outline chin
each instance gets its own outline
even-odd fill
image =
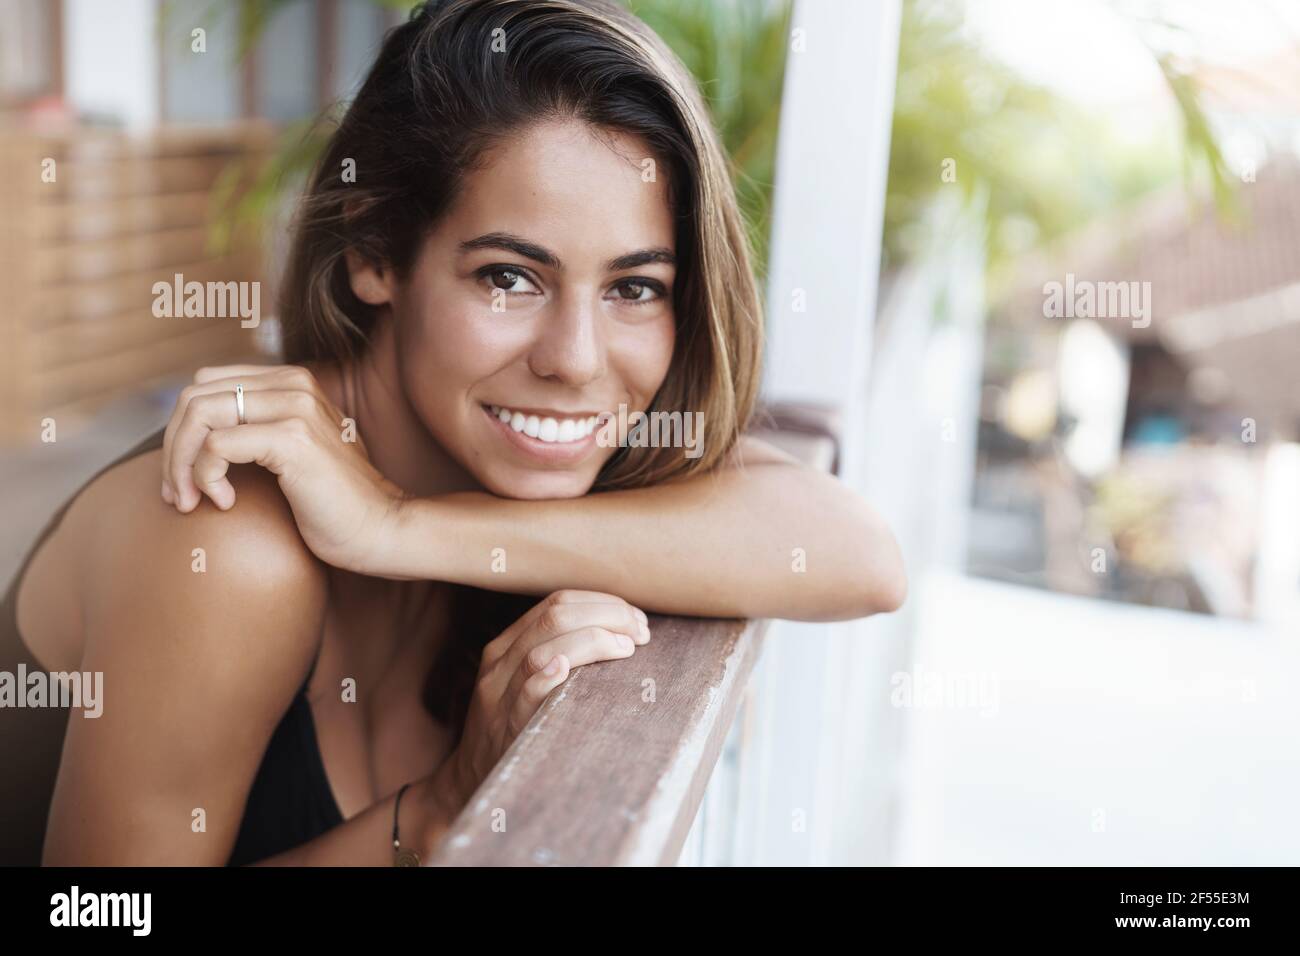
[[[530,411],[530,420],[525,426],[523,413],[518,413],[513,426],[505,420],[511,416],[498,406],[477,403],[462,435],[463,445],[470,452],[462,459],[472,464],[472,475],[484,489],[500,497],[525,500],[579,498],[590,491],[602,467],[614,450],[600,447],[595,412],[590,416],[586,430],[573,427],[561,430],[556,420],[549,420],[550,431],[546,431],[538,415]]]
[[[542,500],[577,498],[589,493],[595,477],[569,473],[557,473],[533,472],[522,474],[480,476],[480,482],[487,491],[499,497],[522,500]]]

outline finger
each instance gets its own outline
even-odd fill
[[[512,739],[523,730],[541,705],[552,691],[568,678],[570,671],[570,665],[564,655],[558,655],[545,669],[527,680],[511,702],[508,723]]]
[[[197,506],[201,496],[192,479],[189,467],[182,469],[177,467],[177,447],[194,448],[196,453],[212,427],[225,427],[227,423],[216,412],[212,395],[204,393],[199,387],[190,386],[183,390],[165,432],[162,455],[164,499],[170,489],[176,508],[183,513],[187,513]],[[237,419],[235,395],[220,396],[221,403],[227,405],[232,415]],[[193,454],[187,456],[192,462]]]
[[[227,510],[235,504],[236,495],[227,475],[230,464],[275,462],[276,443],[283,438],[274,424],[249,425],[210,430],[192,468],[194,484],[222,510]]]
[[[601,628],[626,635],[635,643],[645,643],[649,638],[648,626],[644,621],[644,614],[620,598],[617,602],[596,602],[586,603],[552,602],[535,616],[529,626],[514,642],[503,658],[504,665],[512,669],[519,666],[525,655],[535,647],[559,636],[591,627]]]
[[[176,404],[164,430],[161,460],[163,488],[163,497],[169,504],[177,502],[170,474],[171,447],[174,434],[188,408],[189,401],[196,393],[196,386],[190,385],[182,389],[178,395]]]
[[[517,692],[520,686],[539,673],[557,656],[562,655],[569,661],[570,668],[574,668],[601,661],[629,658],[634,654],[636,646],[628,635],[598,627],[588,627],[564,634],[536,646],[528,652],[515,670],[503,694],[508,701]]]
[[[196,370],[193,381],[197,384],[204,384],[218,380],[241,377],[250,377],[283,370],[293,366],[283,365],[267,365],[236,364],[222,366],[204,367]]]
[[[557,592],[533,608],[484,649],[481,662],[486,684],[498,694],[504,694],[528,653],[544,642],[590,627],[596,627],[626,635],[634,644],[645,644],[649,639],[649,630],[644,613],[620,598],[599,592]]]
[[[234,505],[236,497],[235,491],[227,476],[230,461],[213,450],[216,444],[213,436],[222,435],[226,430],[211,431],[195,462],[193,469],[193,482],[202,494],[206,494],[220,510],[228,510]]]
[[[279,475],[282,471],[283,456],[281,450],[289,435],[286,422],[274,422],[267,424],[253,424],[214,430],[210,432],[194,464],[193,475],[196,484],[221,510],[228,510],[235,502],[235,492],[227,477],[229,465],[256,463]]]
[[[292,365],[267,366],[247,365],[232,365],[199,370],[204,373],[202,382],[196,372],[195,384],[196,388],[223,387],[233,388],[235,384],[242,383],[249,389],[284,388],[298,389],[318,394],[322,393],[318,380],[310,370],[302,366]]]
[[[485,646],[482,656],[484,664],[491,664],[501,659],[546,609],[554,604],[611,604],[630,607],[624,599],[609,593],[574,589],[554,592],[536,604]],[[644,613],[634,609],[643,620]]]
[[[163,496],[166,501],[169,490],[174,497],[197,503],[194,494],[184,496],[177,494],[178,489],[173,483],[175,434],[179,429],[191,402],[202,396],[227,392],[232,395],[232,408],[238,408],[234,396],[237,385],[243,385],[246,393],[274,388],[308,390],[321,397],[319,387],[311,373],[299,366],[265,366],[237,365],[200,369],[196,376],[196,383],[182,389],[164,432],[162,455]],[[216,378],[212,376],[226,372],[234,372],[230,377]]]
[[[207,491],[194,480],[193,467],[211,431],[239,426],[238,404],[233,394],[222,391],[197,396],[189,401],[187,410],[173,436],[169,477],[180,501],[178,506],[184,513],[197,506],[200,494]],[[245,424],[263,424],[295,418],[308,419],[318,410],[315,397],[302,391],[272,390],[268,391],[246,391],[244,395]]]

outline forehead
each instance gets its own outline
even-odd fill
[[[445,222],[457,242],[492,231],[508,232],[548,247],[567,264],[608,259],[621,253],[653,246],[674,248],[673,222],[665,171],[642,138],[618,131],[597,130],[577,120],[539,123],[500,142],[485,155],[481,164],[465,176],[460,193]]]

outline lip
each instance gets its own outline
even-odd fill
[[[505,408],[512,412],[518,412],[525,415],[536,415],[539,419],[549,417],[559,420],[567,418],[572,419],[582,419],[603,414],[602,410],[569,411],[531,407],[497,405]],[[485,407],[494,403],[480,403]]]
[[[574,464],[588,457],[596,445],[598,427],[581,439],[566,443],[549,443],[528,436],[522,432],[517,432],[491,412],[486,405],[480,404],[481,410],[498,433],[515,448],[537,462],[557,465]],[[578,418],[600,413],[592,412],[586,416],[570,413],[564,414],[521,408],[517,409],[510,407],[511,411],[557,418],[567,417]]]

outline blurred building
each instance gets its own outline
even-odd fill
[[[1243,181],[1227,214],[1175,187],[1099,222],[1022,265],[1015,288],[995,309],[993,358],[986,382],[996,390],[985,416],[976,506],[993,515],[1019,512],[1028,550],[1016,558],[991,549],[971,556],[975,570],[1014,580],[1032,568],[1042,568],[1041,583],[1058,589],[1238,616],[1290,617],[1295,611],[1299,557],[1283,540],[1300,541],[1296,501],[1300,491],[1294,442],[1300,439],[1300,397],[1294,371],[1300,345],[1300,159],[1282,152]],[[1142,309],[1105,310],[1099,292],[1090,315],[1048,316],[1051,283],[1078,290],[1144,283],[1149,297]],[[1086,398],[1071,405],[1065,391],[1071,368],[1082,368]],[[1098,462],[1081,460],[1081,432],[1094,438],[1085,451]]]
[[[11,443],[32,444],[47,420],[71,433],[112,400],[173,386],[199,366],[246,359],[274,348],[276,268],[287,231],[252,227],[253,221],[275,223],[274,205],[241,222],[232,215],[269,160],[283,165],[298,126],[350,94],[359,85],[385,31],[404,11],[367,0],[293,0],[277,4],[216,4],[203,0],[121,0],[1,0],[0,16],[0,162],[6,215],[0,241],[5,352],[0,434]],[[255,290],[258,315],[232,321],[224,309],[160,318],[154,308],[158,280]]]
[[[406,16],[402,8],[367,0],[291,0],[275,4],[216,3],[199,0],[0,0],[0,325],[6,346],[0,353],[0,476],[6,491],[1,517],[8,532],[0,552],[0,572],[7,576],[54,507],[97,469],[165,421],[177,391],[200,365],[261,358],[274,347],[276,262],[287,233],[274,222],[276,207],[264,210],[271,229],[242,228],[228,216],[267,161],[288,155],[301,123],[352,92],[360,83],[386,29]],[[183,281],[258,292],[258,322],[232,315],[156,315],[154,284],[180,275]],[[266,14],[265,24],[244,18]]]

